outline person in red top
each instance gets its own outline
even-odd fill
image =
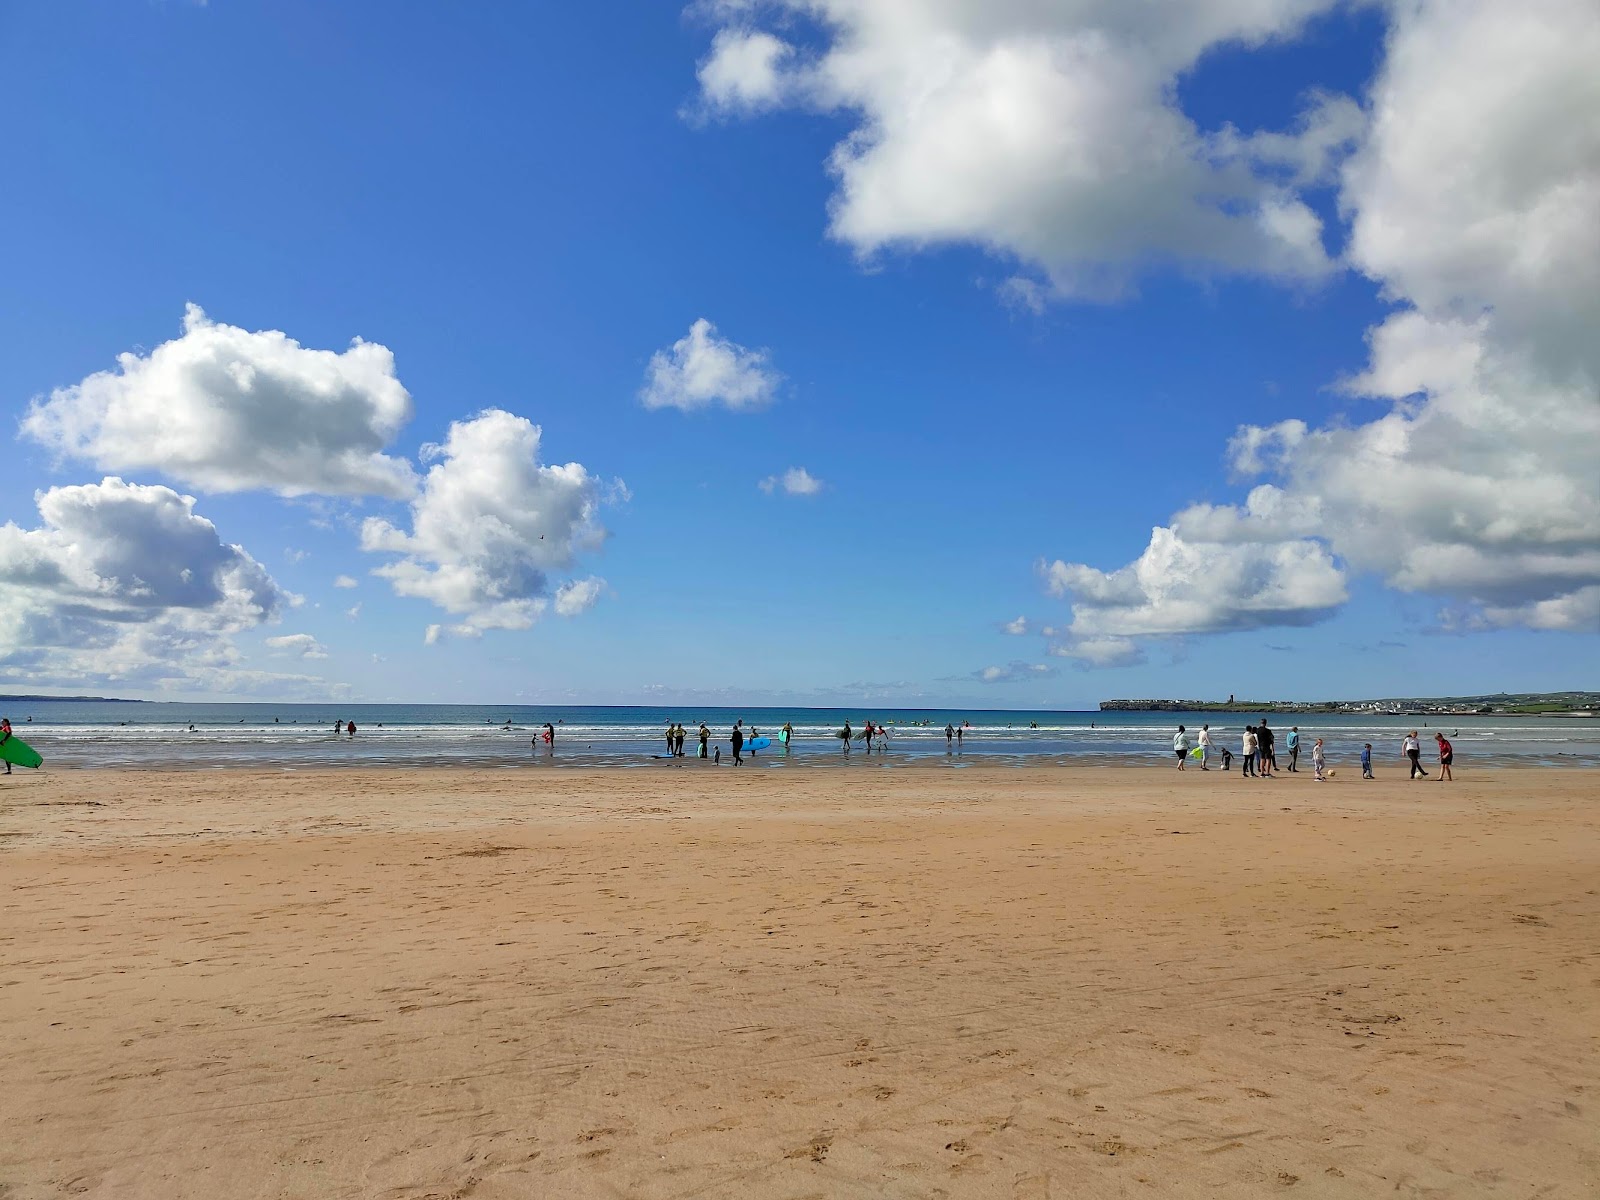
[[[1453,749],[1451,744],[1442,733],[1435,733],[1439,757],[1440,775],[1440,782],[1452,779],[1451,766],[1453,759]]]

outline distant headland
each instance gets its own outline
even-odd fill
[[[57,702],[132,703],[145,703],[145,701],[120,698],[93,696],[74,696],[31,694],[0,694],[0,703],[35,702],[53,701]]]
[[[1600,710],[1600,692],[1573,691],[1434,698],[1399,697],[1353,701],[1239,701],[1232,695],[1225,701],[1150,699],[1122,699],[1101,701],[1100,711],[1157,712],[1298,713],[1338,713],[1368,715],[1458,715],[1595,716]]]

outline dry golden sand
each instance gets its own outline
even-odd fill
[[[1457,784],[1281,780],[1146,769],[713,771],[709,769],[18,774],[0,782],[0,1197],[632,1197],[1593,1196],[1600,1192],[1599,779],[1590,771],[1466,770]]]

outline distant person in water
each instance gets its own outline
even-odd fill
[[[665,735],[667,748],[670,756],[675,756],[676,752],[676,738],[677,728],[676,723],[671,723],[668,728]]]
[[[783,746],[787,749],[792,741],[793,737],[793,729],[791,723],[785,722],[780,732],[780,736]]]
[[[1453,781],[1451,767],[1453,760],[1453,747],[1440,731],[1435,734],[1439,758],[1440,782],[1448,780]]]
[[[958,726],[955,731],[958,751],[964,746],[964,732],[965,728],[970,726],[970,722],[964,722],[962,726]]]
[[[543,737],[548,746],[553,750],[555,738],[555,729],[548,721],[544,726],[544,732]]]
[[[952,724],[947,723],[944,731],[947,743],[947,753],[953,748],[953,741],[956,732]]]
[[[346,731],[348,737],[353,738],[357,731],[357,727],[353,720],[347,722]]]

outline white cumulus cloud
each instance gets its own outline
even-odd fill
[[[1163,263],[1292,279],[1318,279],[1334,269],[1323,247],[1321,222],[1302,197],[1303,188],[1326,182],[1360,126],[1360,111],[1347,99],[1318,95],[1300,122],[1284,131],[1203,130],[1180,108],[1178,82],[1210,49],[1293,37],[1310,17],[1335,6],[1337,0],[1081,0],[1050,4],[1021,0],[773,0],[715,4],[722,26],[700,71],[701,99],[710,109],[727,113],[793,105],[842,116],[854,125],[830,158],[838,188],[831,206],[831,233],[861,253],[945,243],[974,244],[1040,269],[1059,292],[1104,296],[1122,291],[1142,269]],[[757,26],[763,16],[809,36],[792,44]],[[1026,289],[1007,292],[1027,303]]]
[[[795,496],[813,496],[821,491],[825,484],[801,467],[792,467],[780,474],[766,477],[758,485],[763,492],[771,495],[776,491]]]
[[[719,404],[732,411],[747,411],[763,407],[773,400],[781,377],[772,367],[766,350],[751,350],[718,335],[715,325],[702,317],[693,323],[688,333],[667,350],[655,352],[650,361],[640,400],[650,409],[671,408],[692,411]]]
[[[1053,564],[1049,582],[1073,601],[1073,633],[1125,635],[1208,631],[1311,620],[1343,599],[1342,568],[1373,574],[1398,590],[1438,598],[1442,626],[1464,630],[1513,626],[1600,633],[1600,300],[1600,9],[1585,0],[1412,0],[1393,6],[1386,55],[1369,97],[1370,131],[1341,169],[1341,206],[1351,222],[1350,257],[1398,307],[1370,331],[1368,365],[1342,389],[1383,405],[1378,417],[1314,426],[1298,418],[1238,430],[1229,449],[1237,475],[1259,478],[1241,504],[1194,505],[1177,514],[1134,565],[1106,575],[1081,565]],[[1323,140],[1340,138],[1354,120],[1333,108]],[[1271,150],[1297,171],[1328,169],[1277,147]]]
[[[1080,669],[1103,669],[1142,664],[1145,660],[1145,653],[1138,643],[1127,638],[1102,636],[1084,638],[1050,646],[1050,654],[1069,659]]]
[[[529,628],[549,606],[550,573],[568,570],[583,552],[597,549],[606,535],[597,518],[603,492],[598,480],[580,464],[545,465],[540,462],[541,430],[525,418],[494,408],[451,425],[444,444],[426,447],[423,456],[434,460],[411,507],[409,533],[380,517],[365,520],[360,539],[365,550],[402,556],[376,570],[401,595],[425,599],[462,619],[449,629],[429,628],[430,645],[444,632],[473,637],[489,629]]]
[[[246,692],[326,693],[326,680],[250,671],[229,636],[270,622],[296,602],[244,548],[223,541],[213,523],[195,512],[195,500],[165,487],[131,484],[110,476],[99,483],[52,488],[36,495],[41,524],[29,530],[9,522],[0,527],[0,679],[11,683]]]
[[[556,589],[554,600],[554,609],[558,616],[570,617],[579,615],[594,606],[605,592],[605,580],[598,577],[591,577],[580,580],[569,581]]]
[[[411,397],[395,376],[393,356],[384,346],[357,340],[343,352],[307,349],[277,330],[254,332],[211,321],[198,306],[188,305],[181,335],[146,354],[122,353],[115,371],[102,371],[32,402],[22,422],[22,433],[62,456],[86,460],[103,470],[156,470],[187,485],[218,493],[265,488],[290,497],[310,493],[406,497],[415,485],[410,463],[382,452],[412,415]]]
[[[1050,593],[1073,601],[1073,619],[1068,631],[1074,639],[1206,633],[1280,625],[1306,625],[1327,617],[1348,598],[1344,574],[1321,543],[1305,539],[1261,545],[1246,543],[1188,542],[1171,528],[1156,527],[1141,557],[1112,572],[1058,560],[1041,568]]]
[[[336,588],[347,589],[353,589],[359,586],[358,581],[352,576],[345,574],[341,574],[334,579],[333,584]]]
[[[326,659],[328,655],[325,647],[310,634],[292,634],[268,637],[264,641],[265,645],[275,651],[305,659]]]
[[[700,65],[697,74],[703,97],[713,111],[753,112],[773,106],[781,99],[786,81],[779,67],[794,53],[791,46],[769,33],[742,29],[728,28],[719,31],[714,37],[710,53]]]
[[[988,666],[974,673],[974,678],[984,683],[1017,682],[1048,677],[1055,674],[1055,670],[1047,664],[1028,663],[1021,661],[1014,661],[1004,666]]]

